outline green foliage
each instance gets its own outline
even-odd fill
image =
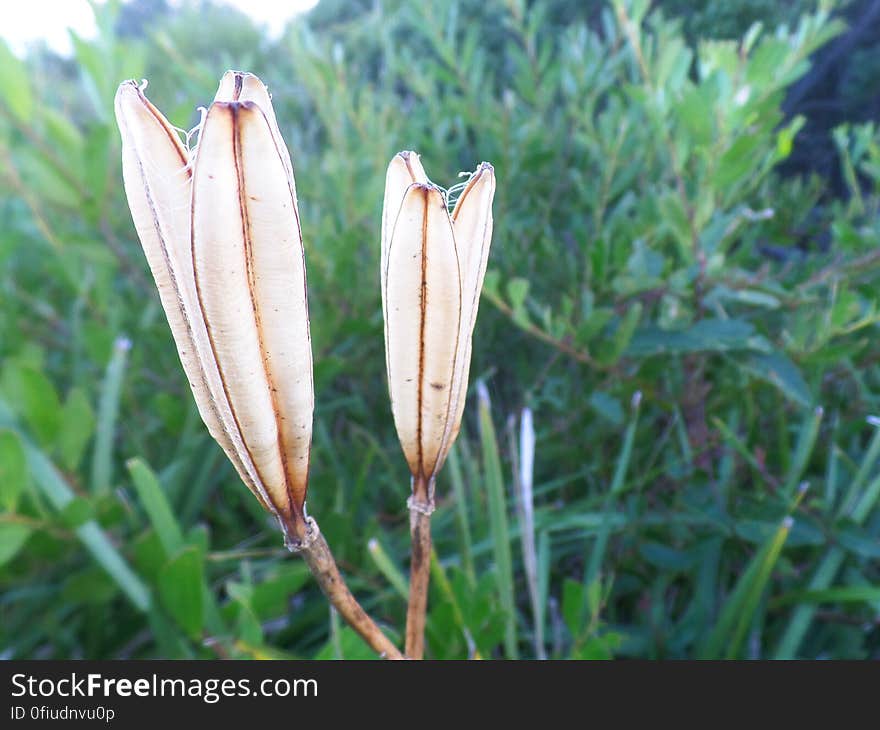
[[[378,235],[385,166],[398,149],[416,148],[440,181],[489,159],[497,170],[494,236],[470,378],[492,395],[470,401],[462,433],[439,482],[427,650],[432,657],[877,657],[880,510],[880,433],[867,418],[880,404],[877,290],[880,259],[880,133],[873,125],[843,126],[834,135],[849,196],[830,200],[823,179],[782,179],[775,170],[799,145],[800,118],[786,119],[780,108],[787,88],[809,70],[809,55],[841,30],[822,4],[772,13],[768,3],[746,3],[767,27],[716,25],[723,3],[707,3],[685,24],[637,0],[579,4],[552,0],[324,2],[274,42],[231,10],[195,3],[145,16],[113,2],[96,6],[101,34],[95,41],[77,39],[71,62],[36,50],[21,62],[0,45],[0,288],[0,572],[3,655],[19,657],[369,657],[356,636],[332,617],[303,565],[283,551],[279,535],[200,423],[125,205],[111,101],[121,79],[149,78],[149,95],[180,128],[192,128],[227,67],[252,69],[269,84],[296,170],[308,267],[317,406],[309,503],[356,594],[391,634],[403,625],[408,547],[407,476],[387,403],[378,279]],[[512,420],[527,405],[535,415],[533,522],[525,523]]]

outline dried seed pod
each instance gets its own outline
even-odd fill
[[[393,415],[399,438],[415,484],[430,485],[443,464],[460,427],[468,381],[472,336],[492,233],[492,202],[496,185],[492,165],[483,162],[471,177],[450,216],[444,191],[430,183],[415,152],[401,152],[391,161],[387,174],[381,238],[381,284],[385,327],[386,361]]]
[[[278,127],[267,90],[254,75],[228,71],[203,122],[194,160],[173,128],[133,82],[122,83],[116,95],[116,115],[123,142],[123,173],[129,206],[202,419],[260,503],[279,518],[289,541],[294,545],[305,536],[305,505],[313,411],[312,361],[303,252],[292,166]]]

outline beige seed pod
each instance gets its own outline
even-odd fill
[[[252,74],[227,72],[203,121],[194,160],[174,129],[133,82],[122,83],[116,95],[116,115],[123,142],[123,174],[129,206],[202,420],[262,505],[278,517],[292,545],[305,536],[305,504],[314,402],[311,349],[303,251],[291,159],[282,140],[266,87]]]
[[[492,234],[492,204],[495,188],[494,168],[484,161],[469,179],[450,216],[444,191],[430,183],[416,153],[402,151],[391,161],[387,173],[381,237],[381,285],[385,328],[386,362],[392,408],[396,429],[415,484],[431,485],[459,431],[467,389],[472,337]]]

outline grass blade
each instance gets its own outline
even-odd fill
[[[226,627],[214,594],[208,584],[205,574],[205,557],[201,551],[186,547],[186,541],[179,523],[155,472],[141,458],[134,458],[125,462],[139,499],[156,533],[168,559],[165,569],[181,571],[188,571],[190,581],[200,580],[202,587],[193,586],[192,590],[201,594],[196,599],[188,594],[180,596],[188,610],[193,612],[182,625],[192,634],[196,614],[199,619],[198,623],[213,634],[216,641],[226,633]],[[182,553],[192,549],[195,557],[189,557],[175,568],[168,568],[169,564],[179,560]],[[169,587],[164,585],[164,599],[168,599]],[[193,565],[197,559],[198,565]],[[160,580],[160,590],[163,585]]]
[[[471,585],[475,585],[476,579],[473,556],[473,544],[469,513],[469,504],[466,490],[457,446],[453,446],[449,453],[448,460],[448,471],[452,485],[455,498],[457,531],[459,536],[462,567]]]
[[[764,543],[752,559],[725,603],[724,607],[712,631],[706,639],[698,654],[700,659],[729,658],[736,658],[765,588],[793,524],[793,518],[786,516],[778,528]]]
[[[371,538],[367,544],[368,551],[376,566],[389,583],[402,598],[407,602],[409,591],[409,584],[407,579],[395,564],[377,538]]]
[[[871,441],[841,509],[841,514],[845,514],[847,504],[853,503],[851,518],[857,525],[863,524],[871,513],[880,498],[880,475],[874,478],[859,496],[861,486],[880,454],[880,429],[878,429]],[[792,617],[774,652],[774,659],[794,659],[816,613],[816,605],[811,602],[800,604],[794,611]],[[808,583],[807,592],[812,593],[824,591],[830,587],[842,565],[846,556],[845,549],[834,544],[825,555]]]
[[[504,640],[506,659],[518,659],[516,620],[516,611],[513,588],[513,572],[506,499],[497,440],[491,414],[488,390],[483,382],[479,382],[477,388],[479,407],[479,419],[484,471],[489,504],[490,529],[493,543],[500,599],[505,615],[505,636]]]
[[[782,494],[789,497],[793,496],[796,488],[807,466],[809,459],[813,452],[824,412],[821,407],[816,407],[813,412],[812,416],[805,421],[801,428],[794,454],[784,485]]]
[[[615,500],[624,490],[625,480],[629,465],[637,427],[641,401],[641,392],[637,391],[633,396],[631,403],[631,418],[626,430],[622,447],[616,465],[611,485],[604,501],[603,510],[605,517],[602,522],[602,527],[595,541],[584,577],[584,586],[588,587],[597,580],[607,547],[607,543],[612,529],[610,517]]]
[[[147,612],[151,605],[151,597],[149,589],[122,556],[96,522],[89,521],[75,528],[75,534],[96,561],[110,576],[135,607],[140,611]],[[60,511],[74,499],[75,495],[50,459],[23,434],[18,432],[25,450],[31,475],[35,484],[55,510]],[[10,411],[4,402],[0,401],[0,424],[16,430]]]
[[[121,337],[115,341],[111,357],[106,370],[99,401],[97,424],[92,461],[91,490],[93,494],[105,494],[109,491],[112,479],[113,445],[122,384],[128,353],[132,344],[127,338]]]
[[[796,608],[788,625],[773,654],[773,659],[792,659],[796,658],[799,647],[815,615],[817,606],[801,604]],[[844,560],[845,554],[843,549],[835,546],[830,549],[823,558],[808,584],[807,592],[815,592],[827,589],[833,580]]]
[[[468,656],[472,659],[479,658],[475,642],[469,629],[465,622],[463,612],[450,582],[443,567],[438,560],[436,551],[432,550],[431,561],[431,573],[435,584],[452,609],[453,619],[463,635],[468,648]]]
[[[827,510],[832,510],[837,500],[837,487],[839,475],[839,448],[836,443],[836,435],[838,430],[839,418],[836,413],[831,430],[830,445],[825,474],[825,486],[824,503]]]
[[[173,556],[184,544],[183,534],[166,497],[155,474],[145,462],[139,458],[134,458],[127,461],[126,465],[132,479],[140,501],[165,550],[167,556]]]
[[[813,603],[817,604],[826,603],[873,603],[880,602],[880,586],[862,585],[845,586],[820,590],[795,592],[781,596],[770,604],[774,608],[791,604]]]
[[[742,458],[748,463],[761,478],[767,481],[769,476],[765,467],[759,463],[743,441],[739,439],[733,429],[718,417],[712,417],[711,421],[716,430],[725,442]]]
[[[868,421],[875,426],[875,433],[863,457],[859,468],[846,494],[839,511],[838,516],[845,516],[854,508],[862,486],[880,458],[880,427],[872,421]]]

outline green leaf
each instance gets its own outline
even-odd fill
[[[599,414],[605,418],[614,426],[618,426],[623,423],[624,415],[623,409],[619,400],[604,392],[596,390],[592,392],[588,401],[591,407]]]
[[[757,608],[792,526],[793,522],[790,517],[786,517],[775,532],[770,535],[752,559],[725,603],[717,622],[700,649],[700,658],[737,658],[742,644]]]
[[[507,289],[508,297],[512,311],[513,320],[520,326],[525,328],[529,327],[530,323],[529,315],[527,310],[525,304],[529,289],[529,280],[522,278],[514,278],[507,283]]]
[[[629,306],[619,323],[611,338],[603,343],[597,354],[597,359],[604,365],[614,365],[624,353],[628,351],[640,320],[643,308],[641,302],[635,302]]]
[[[54,444],[59,429],[61,408],[59,398],[53,385],[42,371],[30,366],[18,366],[10,364],[3,372],[3,391],[7,398],[41,444],[45,446]]]
[[[156,532],[167,555],[173,555],[183,546],[184,542],[183,534],[156,476],[146,463],[137,457],[129,460],[126,464],[140,501],[148,515],[150,521]]]
[[[633,336],[626,353],[629,357],[644,357],[661,354],[682,354],[698,352],[722,352],[745,349],[763,349],[767,346],[765,340],[756,335],[754,328],[750,323],[736,319],[705,319],[698,322],[688,329],[675,331],[665,331],[652,326],[641,329]]]
[[[489,269],[485,275],[483,285],[483,292],[490,295],[500,298],[500,287],[501,275],[499,271],[495,269]]]
[[[692,568],[701,557],[700,553],[681,551],[653,541],[643,542],[639,547],[639,553],[649,563],[663,570],[673,572],[683,572]]]
[[[21,177],[28,181],[30,189],[39,191],[41,200],[51,203],[60,207],[76,210],[80,204],[85,193],[74,185],[76,184],[66,176],[59,174],[59,170],[55,162],[47,158],[46,154],[33,147],[24,147],[17,160],[21,173]]]
[[[95,425],[95,416],[85,392],[79,388],[75,388],[70,391],[62,409],[60,431],[57,441],[57,447],[62,467],[69,471],[74,471],[80,463],[87,445],[93,434]]]
[[[376,566],[389,583],[397,592],[400,597],[406,602],[409,592],[409,586],[408,581],[378,539],[373,538],[368,541],[368,551]]]
[[[74,529],[83,525],[93,518],[93,509],[90,501],[82,497],[76,497],[65,505],[59,514],[59,519],[64,526],[70,529]]]
[[[95,522],[89,522],[75,529],[77,536],[98,564],[110,575],[136,608],[141,611],[148,612],[151,602],[150,592],[139,576],[135,574],[113,543]],[[56,510],[61,510],[76,496],[54,465],[43,452],[19,434],[24,445],[30,471],[35,485]],[[14,421],[10,410],[4,401],[0,399],[0,427],[13,425]]]
[[[108,163],[108,157],[114,148],[110,142],[111,136],[111,129],[109,125],[95,124],[89,129],[84,151],[85,155],[83,164],[84,182],[90,193],[91,199],[104,200],[109,179],[108,173],[111,167]]]
[[[656,215],[663,226],[668,229],[678,245],[678,249],[683,261],[691,262],[693,258],[693,234],[687,212],[684,207],[680,196],[676,192],[670,191],[664,195],[657,196],[653,201],[657,209]],[[648,288],[655,285],[657,281],[650,281],[646,284]]]
[[[112,93],[109,93],[108,76],[105,71],[107,60],[101,52],[99,44],[85,41],[73,31],[69,31],[80,73],[84,87],[99,118],[103,120],[110,118]]]
[[[666,258],[660,253],[650,248],[641,239],[633,242],[633,250],[626,263],[626,271],[615,278],[613,282],[613,288],[622,295],[627,296],[658,287],[663,284],[662,274],[666,265]]]
[[[463,470],[459,454],[462,449],[466,456],[468,453],[463,445],[468,441],[463,432],[457,443],[453,445],[449,452],[447,473],[452,484],[456,511],[456,522],[460,545],[460,553],[463,571],[471,581],[475,582],[475,572],[473,554],[473,540],[468,496],[466,491]]]
[[[511,306],[514,311],[522,309],[525,303],[529,289],[529,280],[522,278],[514,278],[507,282],[507,293]]]
[[[864,585],[855,585],[853,586],[843,586],[821,590],[810,590],[791,593],[781,596],[772,602],[773,608],[792,604],[802,604],[811,603],[820,604],[849,603],[867,603],[871,604],[880,602],[880,586]]]
[[[704,305],[708,307],[714,306],[720,301],[726,302],[730,301],[770,309],[778,309],[781,305],[779,298],[759,290],[747,289],[732,289],[723,285],[718,285],[711,290],[704,300]]]
[[[805,471],[815,446],[824,412],[822,408],[818,407],[805,420],[801,427],[795,452],[783,487],[782,494],[789,499],[794,496],[797,485]]]
[[[621,634],[613,632],[606,632],[601,635],[588,637],[583,643],[573,651],[571,659],[586,660],[610,660],[614,658],[614,653],[622,644],[625,637]]]
[[[575,335],[575,344],[582,346],[586,346],[594,339],[611,320],[614,315],[614,311],[611,307],[593,309],[588,316],[584,318],[578,326]]]
[[[583,584],[588,588],[595,584],[600,585],[600,570],[603,563],[607,546],[614,524],[615,502],[626,489],[626,478],[631,460],[632,451],[638,426],[642,399],[641,391],[635,391],[630,403],[631,415],[618,456],[612,481],[604,499],[602,516],[597,537],[591,548],[591,553],[584,574]]]
[[[0,566],[4,565],[14,557],[24,545],[27,540],[33,531],[31,527],[20,523],[0,523]]]
[[[107,602],[116,596],[119,590],[118,586],[111,580],[107,574],[97,568],[90,568],[70,576],[64,583],[62,594],[64,600],[73,604],[99,605]]]
[[[505,651],[507,660],[518,658],[513,571],[510,543],[511,536],[508,524],[506,493],[501,467],[500,455],[491,414],[489,396],[485,385],[482,381],[477,384],[478,400],[478,410],[485,482],[488,497],[490,530],[492,539],[499,598],[505,613]]]
[[[715,189],[722,193],[734,185],[745,182],[755,170],[758,164],[762,147],[765,142],[763,135],[755,134],[744,134],[735,140],[731,146],[721,155],[713,182]]]
[[[82,135],[77,127],[73,124],[68,116],[56,109],[47,106],[40,109],[47,132],[47,141],[51,142],[54,148],[64,150],[71,153],[71,158],[75,157],[83,142]]]
[[[808,386],[796,365],[784,353],[778,351],[767,354],[754,354],[737,362],[748,373],[777,387],[783,395],[798,405],[808,407],[812,404],[812,395]]]
[[[189,547],[183,550],[166,563],[160,572],[158,579],[159,596],[163,606],[192,639],[198,639],[202,633],[204,617],[203,589],[204,579],[204,567],[202,557],[198,549]]]
[[[585,588],[583,584],[577,581],[566,578],[563,583],[562,598],[562,615],[564,623],[573,637],[578,637],[582,632],[584,615],[583,610],[586,603]]]
[[[263,645],[264,639],[262,625],[249,603],[239,601],[236,619],[236,635],[239,640],[251,645]]]
[[[704,83],[699,86],[692,87],[684,93],[674,110],[679,122],[687,133],[695,145],[706,145],[712,142],[715,125],[713,115],[714,90],[712,84]]]
[[[376,655],[357,633],[346,625],[338,633],[334,640],[328,641],[324,646],[313,658],[317,660],[331,660],[335,659],[356,660],[375,660]]]
[[[847,527],[839,530],[836,534],[836,539],[839,545],[848,551],[868,560],[880,560],[880,541],[873,535],[856,527]]]
[[[128,354],[131,344],[129,340],[120,336],[114,341],[113,350],[104,376],[99,403],[97,429],[92,460],[91,488],[94,494],[103,494],[109,491],[112,479],[113,453],[113,445],[122,385]]]
[[[263,578],[261,582],[253,586],[250,604],[255,614],[260,618],[266,620],[284,615],[288,608],[290,597],[308,583],[310,579],[310,574],[306,565],[301,562],[290,565],[280,565],[271,573]]]
[[[5,41],[0,40],[0,96],[4,105],[11,111],[13,116],[19,121],[29,125],[33,123],[33,97],[28,79],[29,75],[25,66],[11,51]]]
[[[136,567],[146,580],[155,584],[158,580],[158,576],[167,558],[164,548],[155,530],[150,529],[136,538],[132,544],[133,561]]]
[[[0,429],[0,509],[9,512],[15,512],[20,495],[25,491],[29,483],[29,474],[27,464],[27,459],[22,442],[16,433],[9,429]]]

